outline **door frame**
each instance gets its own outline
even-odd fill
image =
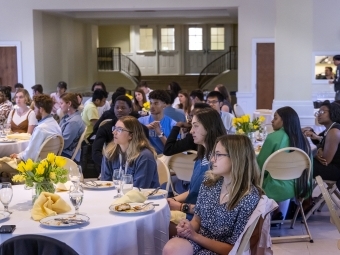
[[[257,97],[256,99],[257,91],[256,85],[257,77],[257,53],[256,55],[257,47],[257,43],[274,43],[275,45],[275,38],[253,38],[252,41],[252,55],[251,82],[251,86],[252,92],[254,96],[254,104],[256,109],[257,101]],[[275,98],[275,74],[274,76],[274,100]],[[275,55],[275,50],[274,52],[274,57]]]
[[[17,73],[18,83],[23,83],[22,70],[22,56],[21,41],[0,41],[0,47],[16,47],[17,51]]]

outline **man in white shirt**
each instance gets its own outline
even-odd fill
[[[30,157],[33,161],[37,159],[39,150],[41,146],[45,141],[48,138],[55,135],[62,135],[60,127],[53,117],[52,117],[51,113],[53,106],[53,100],[47,95],[43,94],[34,97],[34,111],[38,120],[39,120],[38,125],[33,131],[28,147],[23,151],[17,154],[10,155],[11,158],[16,158],[25,161],[29,159]]]
[[[96,81],[92,86],[91,91],[93,92],[98,89],[100,89],[106,92],[107,92],[106,87],[104,83],[100,81]],[[98,106],[97,108],[99,116],[99,118],[101,117],[104,112],[110,109],[110,103],[107,101],[104,102],[106,103],[102,106]],[[92,98],[90,98],[85,102],[84,107],[89,103],[92,102]]]
[[[144,92],[146,96],[147,101],[150,101],[149,98],[150,91],[151,93],[153,90],[149,88],[147,82],[145,81],[141,81],[138,86],[138,88],[142,89]]]
[[[223,104],[223,97],[221,93],[217,91],[212,91],[207,95],[207,99],[206,103],[209,105],[219,113],[221,117],[223,123],[226,129],[227,133],[234,133],[235,131],[233,126],[232,125],[232,121],[234,117],[232,114],[220,110]]]

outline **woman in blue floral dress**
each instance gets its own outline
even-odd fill
[[[263,192],[259,185],[259,170],[257,165],[256,158],[251,141],[246,136],[238,135],[227,135],[219,138],[216,144],[211,158],[212,170],[207,172],[200,189],[195,209],[195,213],[192,221],[183,220],[178,224],[177,229],[178,236],[170,240],[164,248],[163,255],[176,254],[197,254],[201,255],[228,254],[244,229],[250,216],[253,212],[257,205]]]

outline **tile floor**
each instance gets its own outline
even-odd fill
[[[316,212],[309,218],[307,222],[311,232],[312,238],[313,236],[314,243],[304,242],[289,243],[273,244],[273,249],[274,255],[333,255],[340,254],[340,249],[338,249],[338,240],[340,246],[340,234],[335,225],[331,224],[330,221],[329,212],[327,206],[325,205],[320,212]],[[294,229],[290,229],[290,224],[285,224],[281,227],[281,231],[277,228],[271,228],[271,236],[290,235],[302,235],[306,234],[305,228],[303,224],[297,221]]]

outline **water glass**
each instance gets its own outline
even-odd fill
[[[267,128],[265,125],[261,127],[259,131],[260,133],[260,137],[261,135],[262,140],[265,140],[267,136]]]
[[[8,206],[12,199],[13,193],[12,187],[10,182],[4,182],[0,184],[0,200],[4,207],[4,211],[8,212]]]
[[[72,183],[76,186],[79,184],[81,177],[82,173],[81,172],[81,168],[79,168],[79,165],[76,169],[75,167],[70,167],[69,170],[69,177]]]
[[[126,174],[122,176],[122,188],[123,194],[125,194],[129,191],[133,189],[133,179],[131,174]]]
[[[4,137],[4,126],[2,125],[0,125],[0,137]]]
[[[6,135],[10,134],[11,130],[11,124],[9,123],[5,123],[4,126],[4,132]]]
[[[114,198],[118,198],[122,197],[121,188],[122,181],[123,171],[122,169],[114,169],[113,172],[113,182],[115,187],[117,191],[117,195],[115,196],[114,197]]]
[[[84,194],[82,186],[78,185],[76,186],[71,186],[69,194],[69,197],[72,204],[75,208],[75,214],[79,214],[79,208],[82,203]]]

